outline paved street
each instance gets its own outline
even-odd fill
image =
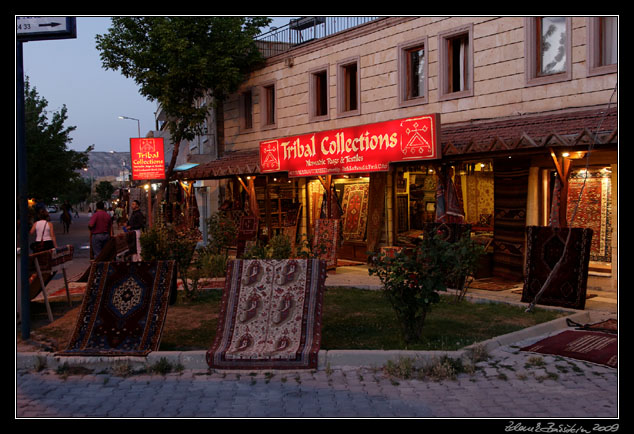
[[[519,352],[517,347],[536,340],[532,340],[498,348],[492,352],[488,360],[478,363],[475,372],[459,374],[455,379],[404,379],[391,376],[379,369],[364,367],[341,367],[316,371],[242,372],[210,372],[206,370],[187,370],[165,374],[134,373],[128,376],[114,370],[99,372],[66,372],[62,369],[20,370],[16,374],[17,395],[16,414],[17,418],[82,418],[87,417],[110,418],[322,418],[368,417],[423,418],[592,418],[614,418],[618,417],[618,370],[570,359]],[[600,422],[608,425],[619,421],[607,419]]]

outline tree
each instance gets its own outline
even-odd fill
[[[114,186],[108,181],[101,181],[96,187],[96,192],[100,200],[107,201],[111,199],[111,197],[115,190]]]
[[[212,96],[216,102],[221,101],[229,94],[236,91],[238,87],[246,78],[248,73],[263,60],[253,38],[260,33],[260,28],[269,24],[271,20],[265,17],[216,17],[212,16],[190,17],[154,17],[112,17],[112,26],[105,35],[96,35],[96,45],[101,54],[102,66],[107,69],[120,70],[123,75],[134,80],[140,87],[140,93],[152,101],[158,101],[167,116],[167,126],[174,144],[174,151],[167,169],[165,184],[171,178],[181,140],[191,140],[200,133],[204,121],[208,113],[208,107],[197,107],[196,102],[207,95]]]
[[[88,147],[84,153],[67,149],[67,144],[71,142],[70,133],[75,130],[74,126],[64,127],[67,117],[67,109],[64,104],[59,112],[55,112],[49,117],[47,100],[39,95],[35,87],[31,88],[28,77],[25,77],[25,135],[27,162],[28,196],[37,198],[48,202],[59,195],[80,178],[78,171],[88,165],[88,153],[93,147]]]

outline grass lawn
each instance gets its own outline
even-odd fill
[[[453,350],[497,336],[525,328],[562,316],[566,313],[536,308],[533,313],[524,313],[525,308],[495,303],[473,303],[466,301],[455,303],[453,296],[441,295],[441,302],[433,306],[424,325],[424,338],[422,342],[406,347],[400,336],[400,331],[391,307],[381,292],[348,288],[329,288],[325,291],[322,324],[322,349],[368,349]],[[193,301],[184,299],[180,293],[177,303],[169,307],[160,345],[160,351],[171,351],[204,350],[209,349],[215,337],[220,307],[221,290],[202,291],[200,298]],[[75,300],[73,308],[69,310],[64,302],[53,303],[53,310],[56,321],[48,323],[43,303],[32,303],[32,316],[39,319],[33,329],[34,335],[52,345],[55,351],[65,348],[74,328],[80,305]]]

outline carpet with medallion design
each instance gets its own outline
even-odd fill
[[[62,356],[144,356],[159,349],[161,336],[169,304],[174,302],[176,291],[176,261],[154,261],[152,262],[94,262],[91,266],[88,282],[76,324],[67,348],[56,354]]]

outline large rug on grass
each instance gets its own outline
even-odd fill
[[[56,354],[64,356],[143,356],[158,349],[168,306],[176,291],[176,261],[155,261],[153,262],[96,262],[92,264],[88,282],[76,325],[67,348]]]
[[[207,362],[211,368],[226,369],[296,369],[317,367],[317,356],[321,342],[321,326],[322,304],[326,270],[325,262],[315,259],[279,260],[245,260],[237,259],[229,263],[218,328],[215,339],[207,354]]]
[[[593,331],[566,330],[556,335],[547,338],[527,347],[521,348],[521,351],[561,356],[595,363],[615,368],[618,366],[618,339],[616,334]]]

